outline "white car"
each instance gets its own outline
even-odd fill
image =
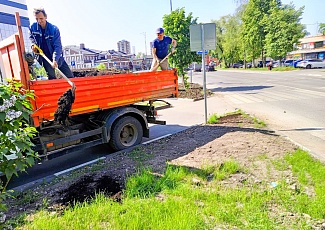
[[[317,59],[307,59],[302,61],[297,64],[297,68],[304,68],[308,69],[315,68],[325,68],[325,61]]]

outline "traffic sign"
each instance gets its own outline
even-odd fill
[[[190,47],[191,51],[192,51],[212,50],[216,49],[216,24],[214,23],[206,23],[204,24],[194,24],[190,25],[189,30],[190,28]]]
[[[197,54],[202,55],[202,51],[197,51]],[[205,50],[204,54],[208,54],[208,52],[209,51]]]
[[[75,66],[75,61],[71,61],[71,66]]]

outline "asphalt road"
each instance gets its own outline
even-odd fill
[[[323,161],[325,161],[325,79],[325,69],[316,69],[314,70],[301,70],[285,72],[240,70],[211,72],[207,73],[207,88],[216,93],[224,99],[230,107],[238,108],[266,122],[268,126],[275,130],[280,134],[287,137],[311,152],[315,156]],[[202,84],[203,80],[203,73],[193,73],[192,81]]]
[[[288,137],[308,150],[321,160],[325,161],[325,106],[324,102],[325,96],[325,70],[305,70],[285,72],[238,70],[206,72],[207,88],[215,92],[215,96],[207,99],[207,105],[208,117],[213,113],[222,114],[240,109],[264,121],[273,129],[280,134]],[[159,119],[167,121],[167,126],[153,125],[150,128],[151,135],[150,139],[144,138],[144,142],[183,130],[190,126],[206,122],[204,100],[194,102],[186,99],[167,99],[174,107],[158,111]],[[71,154],[34,166],[10,183],[9,188],[13,188],[28,183],[39,180],[39,182],[63,171],[112,154],[112,150],[102,145]],[[192,73],[192,82],[203,84],[203,73]]]

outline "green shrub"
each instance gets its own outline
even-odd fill
[[[8,183],[14,174],[18,176],[18,171],[25,171],[27,167],[33,165],[35,156],[32,146],[33,146],[32,139],[36,132],[36,129],[28,125],[29,117],[32,111],[32,107],[30,101],[34,96],[31,92],[23,89],[20,82],[9,81],[8,84],[0,84],[0,173],[4,175],[6,179],[4,182],[1,178],[0,185],[0,210],[4,210],[6,208],[3,202],[9,195],[9,194],[6,190]]]

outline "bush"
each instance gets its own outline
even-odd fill
[[[27,170],[26,168],[33,165],[35,161],[35,154],[31,147],[33,146],[32,139],[36,133],[36,129],[28,125],[29,117],[32,111],[32,107],[30,100],[34,99],[34,95],[29,91],[23,89],[20,82],[11,81],[6,84],[0,84],[0,172],[5,179],[6,180],[1,179],[0,184],[0,210],[5,210],[6,206],[2,203],[10,194],[5,190],[8,184],[13,175],[18,175],[18,172]]]

